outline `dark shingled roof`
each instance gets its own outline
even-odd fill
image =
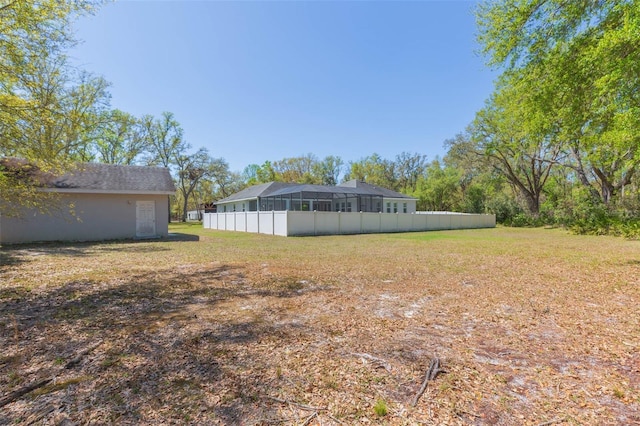
[[[353,180],[337,186],[329,186],[275,182],[271,182],[252,186],[221,200],[217,201],[216,204],[249,199],[254,199],[258,197],[264,197],[291,194],[301,192],[332,193],[362,195],[382,196],[386,198],[392,198],[413,199],[412,197],[387,189],[368,184],[360,181]]]
[[[263,197],[283,188],[299,186],[297,184],[278,182],[270,182],[268,183],[260,184],[249,187],[216,202],[218,203],[250,199],[254,199],[258,197]]]
[[[137,193],[174,194],[175,186],[168,169],[159,167],[141,166],[133,166],[91,163],[81,163],[75,169],[61,176],[52,178],[45,186],[63,191],[78,192]]]

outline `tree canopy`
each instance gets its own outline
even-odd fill
[[[108,102],[107,83],[101,78],[92,76],[71,66],[64,52],[75,43],[70,26],[73,19],[79,15],[93,11],[99,1],[53,0],[25,1],[16,0],[1,3],[0,8],[0,157],[18,157],[28,161],[33,168],[44,172],[67,168],[72,161],[87,159],[87,144],[92,130],[97,124],[96,115]],[[5,214],[18,211],[21,205],[45,209],[50,196],[36,189],[36,182],[27,178],[20,182],[21,191],[15,191],[18,184],[10,167],[0,165],[0,202],[13,207],[4,209]]]

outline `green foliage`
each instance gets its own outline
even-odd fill
[[[636,91],[640,84],[640,0],[612,0],[569,2],[538,0],[485,0],[478,6],[477,13],[480,45],[490,64],[503,71],[494,94],[484,109],[479,112],[471,130],[479,145],[468,150],[484,152],[497,171],[507,178],[520,197],[527,201],[527,213],[510,215],[513,224],[544,223],[569,227],[578,233],[611,234],[634,233],[634,217],[639,216],[636,207],[639,192],[637,171],[640,166],[640,108]]]
[[[378,399],[375,404],[373,408],[374,409],[374,413],[379,417],[383,417],[387,415],[388,413],[388,408],[386,402],[382,399]]]
[[[447,211],[458,210],[461,197],[459,182],[460,182],[460,175],[457,170],[449,167],[442,167],[439,160],[435,159],[426,169],[425,174],[418,179],[416,191],[412,195],[418,199],[418,210],[437,211]]]
[[[521,75],[514,76],[508,75],[501,79],[495,92],[482,110],[478,112],[470,130],[475,145],[474,149],[483,155],[488,165],[504,176],[518,194],[525,202],[529,213],[535,216],[539,215],[540,201],[547,181],[557,163],[561,153],[560,147],[556,142],[552,123],[548,123],[544,115],[532,113],[528,108],[530,104],[535,103],[536,83]]]
[[[242,174],[242,178],[246,185],[252,185],[274,181],[296,183],[303,183],[325,185],[336,185],[343,170],[344,163],[340,157],[336,156],[327,156],[323,160],[319,160],[312,154],[307,154],[302,156],[285,158],[281,160],[273,161],[265,161],[262,165],[252,164],[245,168]]]
[[[397,180],[397,186],[401,192],[410,193],[416,190],[420,177],[425,174],[427,165],[426,160],[426,156],[416,153],[412,154],[407,152],[403,152],[396,156],[394,168]]]
[[[496,215],[496,222],[508,225],[511,224],[515,216],[523,213],[521,208],[518,204],[513,196],[503,191],[501,191],[488,197],[485,204],[487,212]]]
[[[147,153],[149,149],[148,145],[149,141],[145,134],[141,121],[137,119],[129,113],[115,109],[115,110],[106,111],[102,113],[99,120],[100,124],[96,130],[95,141],[96,160],[103,163],[112,164],[121,164],[130,165],[135,164],[139,161],[141,156]]]
[[[460,206],[462,212],[466,213],[470,213],[481,214],[485,212],[486,204],[486,192],[482,184],[477,183],[473,183],[468,186],[463,194],[463,198]]]
[[[394,190],[398,190],[398,183],[395,170],[396,166],[395,162],[382,158],[379,154],[375,153],[358,161],[349,163],[349,169],[344,179],[345,181],[354,179],[367,182],[367,183]]]
[[[98,125],[97,115],[108,102],[107,82],[102,79],[77,70],[69,64],[64,54],[66,49],[74,45],[70,24],[73,18],[80,14],[90,12],[98,2],[86,1],[44,0],[38,2],[24,1],[4,1],[0,6],[0,158],[17,157],[26,160],[33,169],[45,173],[67,170],[74,161],[91,159],[90,146],[92,130]],[[40,179],[17,179],[12,170],[3,167],[0,171],[0,202],[4,205],[2,214],[19,215],[23,208],[35,208],[43,212],[48,212],[53,196],[38,189],[43,184]]]

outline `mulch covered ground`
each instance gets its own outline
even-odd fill
[[[560,230],[499,228],[489,230],[299,238],[288,238],[198,230],[184,240],[24,246],[1,249],[0,253],[0,424],[198,424],[251,425],[458,424],[483,425],[640,424],[640,243],[617,238],[572,236]],[[432,374],[420,396],[428,369],[438,359],[441,371]]]

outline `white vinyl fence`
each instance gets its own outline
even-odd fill
[[[407,232],[416,231],[485,228],[491,228],[496,226],[495,215],[453,213],[449,212],[421,212],[417,214],[389,213],[361,213],[280,211],[205,213],[203,219],[203,228],[210,229],[258,233],[283,236],[325,235],[344,234],[373,233]]]

